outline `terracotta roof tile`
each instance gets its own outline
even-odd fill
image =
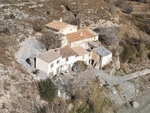
[[[85,54],[86,54],[90,53],[85,49],[80,46],[76,46],[72,48],[74,52],[75,51],[78,55],[79,56],[81,56]]]
[[[97,34],[93,31],[89,29],[83,29],[79,30],[77,32],[71,33],[66,35],[66,39],[67,38],[69,42],[73,42],[85,39],[91,38],[95,36],[97,36]]]
[[[44,26],[51,28],[55,30],[60,30],[65,27],[69,25],[70,24],[68,24],[64,22],[57,21],[53,21],[49,23]]]
[[[48,50],[50,51],[45,52],[41,54],[40,54],[39,58],[45,61],[46,62],[50,63],[51,62],[61,57],[61,55],[53,50]]]
[[[66,57],[64,58],[75,55],[76,57],[77,55],[78,54],[69,47],[70,46],[66,46],[60,49],[60,55],[61,53],[62,57]]]

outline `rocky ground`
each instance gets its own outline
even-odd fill
[[[30,76],[26,73],[23,74],[21,71],[15,69],[17,68],[9,66],[5,66],[1,64],[0,65],[0,102],[0,112],[3,113],[22,113],[20,112],[27,113],[36,113],[43,107],[45,102],[40,99],[39,93],[37,89],[37,84],[35,80]]]
[[[149,38],[148,31],[143,30],[142,26],[146,26],[145,22],[148,21],[149,17],[148,15],[144,16],[126,14],[122,12],[120,8],[115,7],[115,9],[112,9],[111,5],[102,0],[99,1],[95,0],[84,0],[76,2],[69,0],[48,0],[50,1],[44,0],[37,1],[27,0],[29,1],[2,0],[0,3],[0,59],[1,66],[0,73],[0,86],[1,90],[0,99],[0,110],[3,113],[8,113],[12,112],[17,113],[23,112],[24,113],[35,113],[42,110],[39,110],[47,105],[45,102],[41,100],[38,94],[37,82],[40,78],[45,79],[46,76],[40,72],[38,76],[32,73],[34,69],[32,65],[31,67],[26,61],[27,58],[31,58],[31,59],[37,55],[44,50],[40,43],[36,40],[37,33],[41,32],[40,30],[45,24],[54,19],[60,20],[58,19],[62,17],[64,21],[73,24],[77,24],[81,28],[90,28],[94,30],[99,33],[102,37],[102,44],[113,52],[114,60],[110,65],[106,66],[104,70],[108,73],[112,75],[122,76],[142,69],[149,68]],[[114,96],[117,88],[117,93],[112,100],[119,99],[118,96],[125,101],[126,100],[123,95],[130,97],[133,93],[134,96],[137,86],[138,86],[140,93],[149,88],[144,86],[150,83],[143,78],[130,80],[114,88],[108,90],[107,87],[103,89],[99,90],[97,87],[97,82],[95,83],[96,78],[89,75],[88,74],[85,78],[85,74],[81,73],[81,76],[78,76],[79,73],[71,76],[60,76],[63,78],[59,81],[55,81],[61,86],[67,86],[67,88],[74,88],[71,93],[79,97],[72,102],[67,102],[57,98],[51,103],[48,111],[52,113],[60,113],[62,110],[64,113],[75,112],[79,112],[86,109],[91,110],[91,102],[94,107],[96,111],[104,113],[108,112],[113,113],[116,107],[110,105],[110,100],[103,94],[110,92],[108,97],[112,97],[112,92]],[[131,94],[125,95],[124,93],[128,91],[129,89]],[[64,88],[60,87],[60,91],[64,92]],[[147,17],[146,21],[141,17]],[[122,95],[118,95],[119,90],[122,94]],[[87,91],[91,96],[88,98]],[[68,87],[68,84],[74,87]],[[65,92],[65,99],[67,94]],[[58,76],[57,80],[60,78]],[[118,101],[119,103],[123,101]],[[83,98],[79,98],[80,96]],[[102,106],[95,106],[100,105]]]

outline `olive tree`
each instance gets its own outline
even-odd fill
[[[57,34],[51,31],[46,31],[48,32],[43,33],[42,37],[40,38],[40,42],[43,43],[44,46],[46,50],[53,49],[57,48],[61,46],[61,37],[60,39],[61,35],[59,34]]]
[[[99,28],[101,27],[94,29],[95,32],[99,34],[99,41],[107,45],[118,45],[119,44],[118,33],[118,29],[114,27],[106,28]]]

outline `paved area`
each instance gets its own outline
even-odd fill
[[[33,58],[37,56],[42,52],[45,50],[40,46],[40,43],[34,38],[36,37],[29,36],[29,38],[25,39],[26,40],[19,45],[21,46],[19,50],[15,55],[17,61],[21,64],[22,64],[22,65],[27,71],[29,73],[36,79],[46,79],[47,76],[43,72],[39,71],[38,75],[36,75],[32,73],[35,69],[34,67],[29,65],[26,61],[27,58]]]

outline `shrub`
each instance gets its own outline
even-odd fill
[[[6,27],[3,28],[3,33],[8,34],[9,34],[10,30],[9,32],[9,29]]]
[[[2,27],[4,28],[0,28],[0,34],[3,33],[8,35],[10,32],[8,28],[6,27]]]
[[[10,19],[15,19],[15,15],[13,14],[11,14],[9,15]]]
[[[115,2],[115,6],[118,7],[119,7],[124,3],[125,3],[126,0],[116,0]]]
[[[38,32],[42,30],[42,26],[41,22],[37,21],[36,20],[33,24],[33,30]]]
[[[82,61],[79,61],[75,62],[75,63],[72,68],[74,72],[75,71],[79,71],[77,72],[85,71],[87,69],[87,65]]]
[[[129,37],[124,41],[126,42],[121,41],[120,44],[121,47],[122,45],[123,49],[123,50],[120,55],[120,59],[122,63],[140,63],[143,57],[144,59],[146,56],[146,50],[147,50],[145,42],[139,38],[140,39],[133,38],[129,38]]]
[[[119,41],[118,36],[118,29],[113,27],[107,28],[99,28],[101,27],[94,29],[95,32],[99,34],[99,41],[107,45],[118,45]]]
[[[43,99],[49,102],[51,102],[56,95],[57,88],[55,84],[48,78],[49,79],[43,80],[42,80],[38,83],[40,95]]]
[[[31,72],[34,74],[38,74],[40,72],[38,71],[40,70],[36,69]]]
[[[129,5],[126,5],[123,11],[124,12],[129,14],[133,11],[133,7],[132,6],[128,4]]]

